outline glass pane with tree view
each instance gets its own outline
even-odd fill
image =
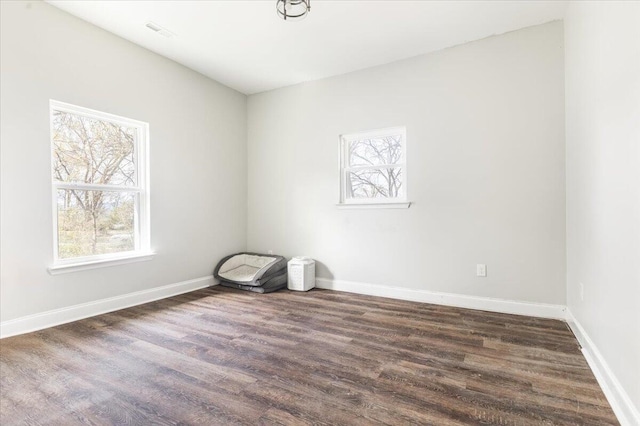
[[[135,250],[135,208],[137,193],[133,192],[109,191],[99,191],[68,189],[58,189],[57,194],[58,236],[58,257],[62,259],[128,251]]]
[[[369,138],[352,141],[349,146],[349,166],[370,166],[391,165],[400,164],[403,160],[402,135],[390,135],[382,137]]]
[[[381,198],[398,198],[402,197],[402,168],[397,168],[389,167],[387,168],[376,168],[355,170],[348,173],[347,186],[347,196],[350,198],[362,199]]]
[[[136,159],[137,127],[70,112],[53,110],[51,115],[53,159],[53,177],[57,198],[57,213],[58,259],[65,259],[135,250],[137,236],[135,223],[139,194]]]
[[[136,128],[61,111],[53,111],[52,121],[53,155],[53,178],[58,181],[72,183],[122,185],[133,186],[137,185],[135,158],[134,154],[136,133]]]

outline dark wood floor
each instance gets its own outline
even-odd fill
[[[513,425],[568,424],[605,425],[618,423],[580,351],[576,340],[563,322],[423,304],[321,290],[302,293],[285,291],[263,295],[215,287],[41,331],[0,341],[0,425],[29,424],[193,424],[216,425],[239,424],[439,425],[480,424]]]

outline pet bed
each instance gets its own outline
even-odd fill
[[[219,280],[221,285],[229,287],[252,291],[262,293],[267,293],[286,287],[287,283],[287,261],[284,257],[276,255],[268,255],[256,253],[242,252],[225,257],[219,262],[214,271],[214,277]]]

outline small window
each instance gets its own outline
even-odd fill
[[[149,192],[147,174],[147,154],[148,125],[141,122],[51,100],[52,175],[54,232],[54,266],[89,263],[139,256],[149,252]]]
[[[408,208],[406,193],[406,129],[402,127],[392,128],[341,136],[341,195],[340,204],[345,205],[358,205],[405,204]]]

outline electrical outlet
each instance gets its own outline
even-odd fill
[[[487,268],[486,264],[477,264],[476,267],[477,276],[480,277],[486,277],[487,275]]]
[[[273,254],[273,250],[269,249],[271,250],[268,250],[268,254],[272,255]]]
[[[579,284],[579,289],[580,301],[583,302],[584,300],[584,285],[581,281]]]

